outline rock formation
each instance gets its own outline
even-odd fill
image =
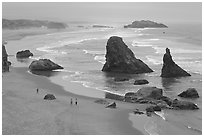
[[[2,72],[8,72],[9,71],[9,67],[11,64],[12,63],[8,61],[8,56],[5,46],[6,43],[4,41],[2,44]]]
[[[67,24],[59,22],[46,21],[38,20],[34,20],[22,19],[12,20],[6,19],[2,19],[2,29],[18,29],[33,28],[40,28],[55,29],[64,29],[68,27]]]
[[[185,101],[181,101],[177,99],[174,99],[171,106],[176,109],[186,110],[190,110],[199,109],[197,105],[191,102]]]
[[[134,54],[123,41],[121,37],[113,36],[111,37],[110,37],[107,43],[106,50],[107,50],[106,55],[106,62],[103,67],[102,70],[102,71],[107,72],[126,73],[132,74],[147,73],[153,72],[153,70],[148,67],[144,62],[139,59],[136,59]]]
[[[29,67],[30,70],[33,71],[50,71],[58,69],[63,69],[63,67],[62,67],[57,64],[56,64],[50,60],[48,59],[38,59],[40,60],[36,60],[31,63]]]
[[[16,53],[16,57],[19,58],[27,58],[34,55],[33,54],[33,53],[30,52],[30,50],[23,50],[25,51],[21,50],[23,51],[19,51]]]
[[[135,21],[131,23],[133,24],[125,25],[124,28],[167,28],[167,26],[163,24],[154,22],[152,21],[146,20],[142,20],[140,21]]]
[[[107,108],[116,108],[116,104],[117,103],[114,102],[110,103],[110,104],[105,107]]]
[[[148,84],[149,82],[147,80],[143,79],[139,80],[135,80],[134,85],[139,85]]]
[[[44,100],[53,100],[57,98],[52,94],[47,94],[46,96],[45,94]]]
[[[178,95],[178,96],[186,98],[199,98],[199,96],[197,90],[194,88],[189,88],[185,91],[184,91]]]
[[[170,51],[167,47],[166,50],[166,52],[163,57],[163,65],[161,75],[161,77],[169,78],[172,77],[177,77],[188,76],[192,76],[180,67],[174,62],[170,53]]]
[[[144,97],[147,98],[157,99],[162,97],[163,95],[163,90],[159,88],[155,87],[144,87],[140,89],[134,94],[137,96],[143,97],[144,99]]]

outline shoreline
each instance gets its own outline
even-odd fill
[[[94,102],[98,98],[93,98],[84,96],[76,95],[66,91],[60,86],[55,84],[50,81],[46,77],[38,76],[34,76],[28,73],[26,68],[14,68],[12,67],[10,72],[3,74],[3,79],[2,116],[2,134],[97,134],[119,134],[130,134],[135,135],[140,134],[144,134],[144,131],[140,131],[134,128],[129,118],[129,114],[135,107],[135,105],[128,103],[116,101],[117,107],[116,109],[108,109],[102,104],[98,104]],[[51,127],[55,127],[55,129],[64,128],[64,125],[70,125],[68,118],[72,117],[76,120],[74,125],[77,125],[73,130],[69,129],[65,129],[62,131],[58,130],[58,131],[55,130],[51,131],[51,129],[47,127],[49,129],[45,132],[40,129],[45,126],[44,124],[48,122],[47,119],[51,122]],[[32,114],[26,111],[32,109],[32,112],[39,112],[37,117],[47,117],[44,119],[42,119],[41,128],[36,127],[32,129],[33,125],[39,125],[35,122],[26,118],[31,117],[37,113]],[[70,116],[68,112],[72,111],[73,107],[70,107],[70,97],[77,98],[79,104],[77,110],[79,112],[74,112],[76,116]],[[42,96],[47,93],[51,93],[55,95],[57,99],[53,101],[44,101]],[[20,127],[25,128],[20,121],[18,122],[19,119],[21,119],[29,130],[22,131],[18,133],[17,131],[21,129],[15,129]],[[15,111],[15,116],[11,118],[8,114],[12,112],[16,108],[20,109]],[[39,93],[36,98],[36,88],[40,88]],[[12,103],[12,101],[15,105],[9,107],[7,103]],[[26,99],[27,104],[24,100],[18,100],[22,98]],[[53,111],[52,106],[57,106]],[[104,99],[110,102],[112,101],[109,99]],[[53,112],[47,116],[46,113]],[[56,117],[61,119],[56,121]],[[13,83],[11,86],[8,84],[12,82]],[[14,82],[16,78],[19,81]],[[29,92],[23,89],[27,90],[31,88]],[[33,106],[37,105],[37,109]],[[87,123],[90,119],[91,123]],[[14,88],[16,85],[20,86]],[[64,123],[62,126],[60,122]],[[10,78],[14,75],[13,79]],[[24,88],[21,87],[25,84]],[[64,115],[65,112],[68,116]],[[11,100],[12,97],[15,100]],[[31,130],[31,133],[27,132]],[[34,132],[37,130],[39,132]],[[9,127],[12,125],[12,128]],[[61,114],[63,117],[62,119]],[[29,113],[29,115],[26,114]],[[100,119],[97,118],[100,117]]]

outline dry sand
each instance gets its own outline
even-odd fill
[[[64,90],[62,87],[52,83],[46,77],[33,75],[28,73],[26,68],[11,68],[10,72],[2,74],[2,133],[4,135],[17,135],[21,134],[34,135],[42,135],[49,134],[47,135],[75,134],[89,134],[98,135],[103,134],[110,135],[114,134],[116,135],[120,134],[124,135],[133,134],[137,135],[142,134],[146,134],[144,131],[133,128],[132,123],[128,118],[129,117],[129,113],[137,107],[140,107],[134,104],[116,101],[117,105],[116,109],[105,108],[105,105],[101,104],[98,104],[94,102],[98,98],[92,98],[81,96],[75,95]],[[56,100],[52,100],[48,101],[43,99],[47,93],[55,94]],[[70,100],[72,97],[74,102],[76,97],[78,100],[78,105],[70,105]],[[39,92],[37,95],[36,90],[39,87]],[[89,89],[84,88],[85,91]],[[113,101],[105,99],[110,102]],[[140,123],[142,129],[143,125]],[[70,91],[72,88],[70,85]]]

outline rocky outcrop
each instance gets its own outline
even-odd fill
[[[45,94],[44,100],[53,100],[57,98],[52,94],[47,94],[46,96]]]
[[[27,58],[34,55],[33,54],[33,53],[30,52],[30,50],[21,50],[23,51],[19,51],[16,53],[16,57],[19,58]]]
[[[163,57],[163,65],[161,75],[161,77],[169,78],[172,77],[177,77],[188,76],[192,76],[180,67],[174,62],[170,53],[170,51],[167,47],[166,50],[166,52]]]
[[[174,99],[171,106],[176,109],[187,110],[192,110],[199,109],[197,105],[191,102],[185,101],[181,101],[177,99]]]
[[[124,28],[167,28],[167,26],[163,24],[154,22],[152,21],[146,20],[142,20],[140,21],[135,21],[131,23],[133,24],[125,25]]]
[[[189,88],[185,91],[184,91],[177,96],[179,96],[185,98],[199,98],[199,96],[197,90],[194,88]]]
[[[59,66],[61,65],[56,64],[50,60],[48,59],[38,59],[40,60],[36,60],[31,63],[29,67],[30,70],[33,71],[50,71],[58,69],[63,69],[63,67]]]
[[[116,104],[117,103],[113,102],[109,104],[105,107],[108,108],[116,108]]]
[[[8,56],[5,46],[6,42],[3,42],[2,45],[2,72],[8,72],[9,71],[9,67],[11,64],[12,63],[8,61]]]
[[[34,20],[22,19],[14,20],[2,19],[2,29],[17,29],[32,28],[40,28],[55,29],[64,29],[68,27],[67,24],[59,22],[46,21],[38,20]]]
[[[161,107],[157,106],[150,106],[146,108],[146,112],[152,112],[157,111],[161,111]]]
[[[136,94],[134,95],[139,96],[145,98],[159,99],[160,98],[163,96],[163,90],[159,88],[155,87],[144,87],[140,89],[136,92]]]
[[[102,71],[107,72],[126,73],[132,74],[147,73],[153,72],[153,70],[148,67],[144,62],[139,59],[136,59],[134,54],[123,41],[121,37],[113,36],[111,37],[110,37],[107,43],[106,50],[106,62],[103,67],[102,70]]]
[[[148,84],[149,82],[147,80],[143,79],[139,80],[135,80],[134,85],[139,85]]]
[[[139,114],[140,115],[145,113],[139,110],[140,109],[136,109],[132,112],[135,114]]]
[[[112,93],[108,92],[105,93],[105,98],[117,100],[122,101],[124,101],[124,96]]]

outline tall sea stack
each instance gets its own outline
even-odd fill
[[[5,46],[6,42],[3,42],[2,45],[2,72],[8,72],[9,70],[9,65],[11,64],[8,60],[8,54],[7,54]]]
[[[144,62],[139,59],[136,59],[135,55],[134,54],[123,41],[121,37],[113,36],[111,37],[110,37],[107,43],[106,50],[106,62],[103,67],[101,71],[108,72],[125,73],[132,74],[149,73],[154,71],[148,67]]]
[[[170,49],[166,48],[166,52],[163,57],[163,65],[161,73],[161,77],[169,78],[172,77],[177,77],[188,76],[192,76],[180,67],[174,62],[170,53]]]

